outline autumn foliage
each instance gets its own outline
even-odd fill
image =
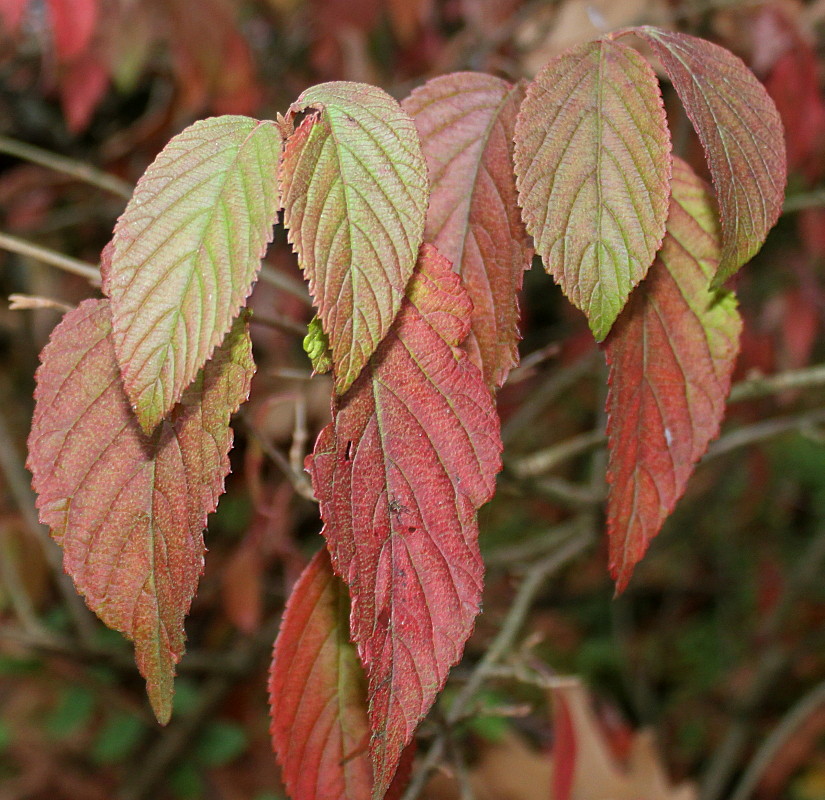
[[[479,511],[493,496],[504,450],[495,395],[518,363],[519,291],[535,256],[587,322],[608,363],[606,525],[610,573],[620,593],[685,490],[694,468],[720,430],[743,327],[735,297],[725,283],[758,251],[781,212],[787,171],[782,123],[768,92],[738,57],[703,39],[646,25],[610,33],[551,58],[531,81],[511,82],[476,71],[434,77],[398,102],[377,86],[339,80],[307,88],[275,121],[228,114],[195,122],[168,142],[140,180],[101,259],[103,299],[86,300],[64,316],[41,355],[28,457],[40,518],[63,549],[63,564],[86,603],[107,624],[132,640],[154,713],[163,725],[171,719],[175,668],[184,653],[184,626],[204,565],[203,530],[224,489],[233,439],[230,418],[248,398],[254,370],[246,307],[277,224],[283,223],[318,314],[305,344],[317,373],[332,369],[331,418],[304,462],[320,512],[324,542],[296,582],[275,643],[269,681],[272,741],[292,800],[400,798],[412,768],[416,732],[463,653],[481,607],[485,568],[479,547]],[[53,38],[67,87],[73,70],[113,79],[89,45],[98,4],[68,19],[63,2],[52,1]],[[674,149],[656,66],[673,85],[702,147],[713,188]],[[68,110],[72,126],[82,128],[94,102]],[[177,3],[157,4],[175,25],[187,25]],[[556,773],[557,796],[569,793],[573,778]],[[22,7],[3,12],[11,25]],[[242,54],[229,67],[243,74]]]

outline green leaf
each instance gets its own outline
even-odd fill
[[[719,287],[758,251],[781,212],[786,178],[786,157],[782,124],[777,109],[765,89],[739,58],[715,44],[692,36],[646,26],[630,30],[650,44],[664,66],[704,147],[716,191],[722,227],[722,252],[712,286]]]
[[[115,228],[110,266],[103,265],[104,292],[111,298],[115,350],[127,394],[145,432],[150,433],[169,412],[228,331],[249,294],[269,242],[279,203],[276,176],[282,141],[278,125],[235,115],[198,121],[170,141],[138,183],[133,196]]]
[[[629,47],[607,39],[581,45],[558,56],[543,68],[529,87],[515,126],[515,165],[519,197],[525,223],[547,268],[574,305],[583,311],[598,341],[604,340],[634,286],[645,276],[662,241],[667,217],[671,166],[669,134],[656,75],[640,55]]]
[[[200,735],[196,744],[195,753],[199,761],[210,767],[221,766],[230,762],[243,753],[248,744],[246,733],[240,726],[226,722],[216,721],[207,726]]]
[[[134,714],[121,711],[116,711],[107,718],[105,723],[97,733],[90,754],[92,761],[98,764],[113,764],[124,760],[134,753],[147,729],[143,721]]]
[[[338,82],[318,85],[304,92],[289,110],[292,116],[309,108],[310,112],[288,140],[279,172],[285,223],[332,347],[336,392],[343,393],[352,383],[388,331],[398,311],[422,241],[429,188],[427,170],[415,126],[396,101],[380,89],[365,84]]]
[[[307,335],[303,338],[303,348],[309,357],[315,374],[324,374],[332,370],[332,359],[329,347],[329,340],[323,330],[320,319],[316,316],[309,322]]]
[[[53,738],[64,740],[69,738],[81,731],[92,719],[96,703],[94,694],[88,688],[77,686],[67,688],[62,694],[58,704],[49,717],[46,723],[46,729]]]

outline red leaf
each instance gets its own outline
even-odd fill
[[[706,287],[718,264],[719,250],[714,206],[705,186],[685,163],[675,158],[666,238],[645,282],[636,290],[606,342],[610,389],[607,400],[610,491],[607,510],[610,545],[610,569],[620,592],[626,587],[635,566],[684,491],[695,464],[719,430],[737,351],[741,322],[732,295],[721,296]]]
[[[609,38],[580,45],[549,61],[529,87],[515,125],[515,169],[523,218],[545,265],[572,303],[583,312],[597,341],[603,341],[634,287],[645,277],[664,236],[669,192],[670,162],[670,138],[658,82],[650,66],[636,51]]]
[[[41,519],[64,550],[64,566],[89,605],[104,622],[135,641],[137,665],[147,681],[148,693],[158,719],[165,724],[171,714],[173,667],[184,651],[183,619],[193,598],[203,563],[203,531],[208,513],[215,509],[229,466],[227,454],[233,440],[228,417],[247,396],[253,367],[246,324],[240,320],[173,411],[150,437],[142,432],[123,389],[114,352],[109,302],[89,299],[67,315],[53,332],[37,373],[36,404],[29,444],[29,466],[33,473]]]
[[[0,0],[0,17],[8,35],[14,35],[18,30],[24,14],[30,0]]]
[[[810,180],[816,180],[822,172],[822,157],[825,153],[825,101],[819,87],[819,65],[816,53],[811,45],[797,36],[793,47],[782,55],[775,63],[765,82],[765,87],[776,105],[785,128],[788,165],[791,170],[803,171]]]
[[[414,268],[423,233],[428,197],[427,170],[414,124],[393,98],[378,88],[357,83],[337,82],[310,87],[290,108],[290,114],[313,110],[287,141],[279,173],[285,224],[306,276],[333,353],[336,392],[343,393],[351,385],[392,324]]]
[[[333,573],[328,552],[321,549],[304,570],[288,601],[274,651],[269,680],[273,746],[283,770],[283,779],[292,800],[364,800],[372,795],[373,781],[368,745],[370,736],[365,675],[349,637],[349,599],[345,585]],[[404,765],[385,800],[399,796],[409,776],[413,751],[405,752]]]
[[[473,304],[471,330],[464,345],[492,388],[503,384],[510,369],[518,363],[518,295],[524,270],[530,267],[533,251],[518,208],[513,165],[513,137],[517,110],[524,96],[523,88],[482,73],[456,73],[431,80],[405,100],[402,105],[415,121],[429,169],[431,190],[424,240],[434,244],[460,274]]]
[[[722,226],[722,252],[713,285],[719,286],[757,252],[781,212],[786,178],[786,160],[782,125],[776,107],[764,88],[740,59],[725,49],[702,39],[645,25],[631,30],[652,47],[667,72],[704,147],[716,191]]]
[[[368,675],[373,758],[377,797],[389,784],[401,753],[461,654],[479,609],[483,569],[478,548],[476,510],[492,496],[500,460],[499,426],[493,401],[480,372],[457,346],[468,333],[471,307],[458,277],[433,247],[425,244],[395,324],[351,389],[338,402],[333,422],[322,431],[309,464],[334,568],[349,586],[352,599],[351,632]]]
[[[60,78],[60,92],[61,104],[68,129],[74,133],[82,132],[88,125],[94,112],[106,93],[109,81],[107,68],[94,53],[86,53],[70,64]]]
[[[64,62],[72,60],[86,51],[90,43],[97,19],[98,13],[98,0],[47,0],[57,57],[59,61]]]

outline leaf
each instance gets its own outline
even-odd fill
[[[16,34],[19,28],[26,10],[29,4],[29,0],[0,0],[0,19],[7,34],[12,36]]]
[[[215,509],[229,466],[227,454],[233,440],[228,418],[247,397],[254,368],[245,320],[238,320],[227,338],[166,420],[148,437],[137,424],[122,386],[114,351],[108,301],[88,300],[66,315],[53,332],[37,373],[36,404],[29,444],[29,461],[41,519],[64,550],[64,567],[89,606],[107,624],[135,641],[137,666],[147,681],[149,696],[159,721],[166,723],[171,713],[173,667],[184,651],[183,619],[193,598],[203,563],[203,531],[208,513]]]
[[[324,374],[332,370],[332,361],[329,349],[329,340],[324,332],[319,318],[315,315],[308,325],[308,331],[303,340],[303,348],[309,357],[313,367],[313,374]]]
[[[56,54],[59,61],[64,62],[71,61],[86,51],[91,42],[98,16],[98,0],[46,0],[52,28]]]
[[[621,764],[611,750],[604,726],[592,711],[592,701],[588,691],[577,679],[556,685],[552,691],[554,718],[554,738],[553,755],[555,774],[562,769],[565,773],[564,782],[570,800],[693,800],[698,797],[694,785],[684,782],[675,786],[671,785],[662,759],[657,751],[652,733],[645,730],[633,733],[626,762]],[[573,763],[559,764],[560,759],[571,759]],[[562,800],[556,794],[553,800]]]
[[[274,651],[269,680],[273,746],[282,767],[282,776],[292,800],[364,800],[372,795],[373,779],[368,747],[370,735],[365,676],[354,647],[349,638],[348,620],[350,603],[345,585],[333,573],[328,553],[324,548],[315,555],[297,582],[287,604]],[[410,750],[387,798],[400,796],[409,775],[413,754]]]
[[[760,249],[770,228],[774,225],[781,211],[786,177],[786,159],[782,124],[775,106],[763,87],[739,58],[723,48],[702,39],[648,26],[630,29],[650,44],[666,70],[704,147],[716,191],[722,228],[722,250],[718,268],[713,278],[713,287],[719,287]]]
[[[313,109],[288,140],[280,170],[280,178],[285,224],[306,276],[333,353],[336,392],[343,393],[350,386],[389,329],[397,313],[416,262],[423,231],[428,195],[427,170],[414,124],[393,99],[379,88],[357,83],[339,82],[318,85],[304,92],[290,108],[290,115]]]
[[[106,67],[94,52],[87,52],[71,62],[61,75],[59,90],[62,110],[69,130],[74,133],[78,133],[86,129],[94,113],[106,92],[109,80]]]
[[[674,158],[673,190],[667,235],[648,277],[632,297],[605,344],[610,386],[607,402],[610,493],[607,511],[611,571],[620,593],[626,586],[634,568],[683,493],[696,463],[719,430],[737,351],[741,322],[733,295],[722,295],[707,288],[719,260],[719,247],[714,206],[706,187],[683,161]]]
[[[271,236],[278,205],[275,175],[282,141],[276,124],[243,117],[222,117],[199,121],[171,140],[139,181],[132,198],[116,224],[111,268],[104,278],[104,290],[111,298],[115,347],[126,390],[145,432],[151,432],[177,401],[226,334],[250,292]]]
[[[525,90],[490,75],[477,73],[456,73],[434,79],[413,92],[402,104],[416,123],[429,169],[431,190],[424,240],[435,245],[461,275],[473,305],[470,333],[464,345],[492,388],[503,384],[510,369],[518,363],[518,294],[524,270],[530,267],[533,251],[518,209],[513,166],[513,134],[517,110]]]
[[[479,609],[483,568],[478,548],[476,510],[492,496],[500,460],[499,424],[493,400],[480,372],[458,346],[469,330],[470,302],[451,266],[431,245],[425,245],[396,323],[356,382],[338,402],[333,422],[321,432],[309,465],[335,572],[348,584],[352,601],[351,632],[368,677],[372,754],[375,771],[375,797],[381,797],[393,775],[400,754],[446,680],[449,668],[459,660]]]
[[[596,340],[604,340],[634,286],[645,276],[663,239],[669,194],[670,142],[658,82],[651,68],[636,51],[610,40],[598,40],[569,50],[547,64],[529,87],[515,125],[515,167],[519,197],[525,223],[547,268],[576,307],[584,311]]]

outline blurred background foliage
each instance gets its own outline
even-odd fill
[[[807,385],[732,403],[722,434],[622,597],[613,600],[602,536],[553,575],[536,598],[517,644],[479,694],[467,721],[453,732],[451,762],[422,796],[457,797],[447,774],[466,772],[482,797],[521,800],[551,796],[524,764],[548,759],[554,738],[544,686],[556,676],[580,675],[596,697],[596,725],[617,758],[625,755],[637,729],[651,725],[670,776],[693,781],[702,800],[728,797],[765,740],[825,677],[825,407],[819,364],[825,360],[825,2],[692,0],[136,0],[1,0],[0,19],[0,295],[24,294],[24,309],[0,311],[0,800],[74,798],[272,800],[283,797],[268,737],[265,674],[285,597],[310,554],[319,546],[317,507],[301,496],[300,463],[328,415],[329,383],[310,376],[299,333],[312,316],[295,262],[281,232],[266,257],[272,276],[254,291],[254,344],[259,368],[251,401],[238,421],[227,493],[209,524],[207,567],[187,625],[188,651],[180,666],[173,723],[165,730],[154,724],[127,643],[87,614],[59,569],[59,555],[36,520],[24,460],[37,355],[65,305],[95,293],[91,283],[21,251],[20,240],[95,265],[131,186],[170,137],[197,118],[226,112],[273,118],[311,84],[329,80],[370,81],[400,98],[430,77],[456,70],[483,70],[514,80],[529,78],[561,49],[619,27],[655,23],[709,38],[737,52],[766,84],[786,124],[791,173],[787,211],[757,258],[740,273],[735,286],[746,322],[737,378],[806,369]],[[524,570],[570,535],[571,520],[588,508],[600,526],[604,366],[583,320],[538,266],[526,276],[522,305],[522,364],[499,395],[507,450],[497,498],[481,512],[482,546],[489,564],[484,612],[452,683],[457,687],[484,651],[508,609]],[[754,787],[754,797],[820,800],[825,797],[825,703],[802,704],[800,721],[783,736]],[[704,169],[697,142],[669,86],[663,85],[677,152]],[[494,790],[497,774],[521,772],[516,785]],[[438,707],[421,731],[424,741],[439,728]],[[439,706],[448,708],[455,689],[448,687]]]

